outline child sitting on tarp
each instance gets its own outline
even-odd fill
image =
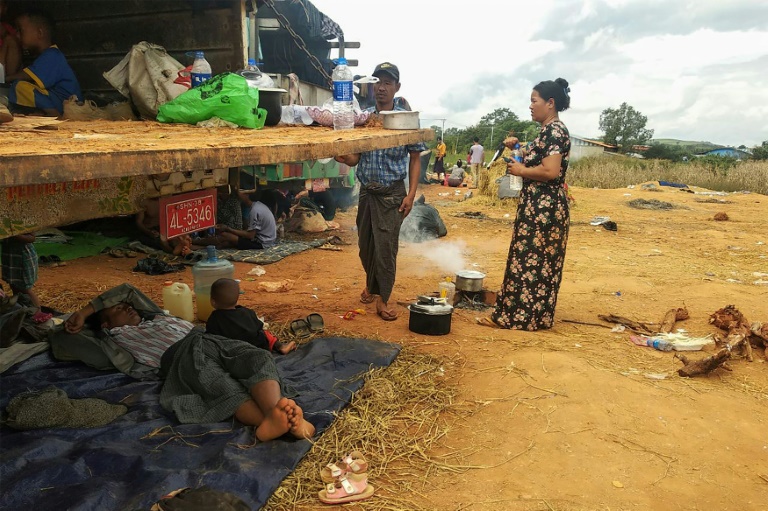
[[[270,332],[264,329],[264,324],[253,310],[237,305],[240,292],[239,283],[234,279],[222,278],[217,280],[212,284],[210,294],[211,305],[214,309],[206,322],[206,333],[243,341],[259,348],[284,354],[296,349],[296,343],[293,341],[286,343],[280,341]]]
[[[81,88],[63,53],[52,43],[53,35],[53,22],[47,15],[40,13],[30,13],[20,16],[17,20],[22,46],[36,57],[32,64],[18,72],[6,77],[6,82],[12,82],[9,92],[9,108],[14,113],[41,113],[52,116],[60,116],[63,112],[63,102],[73,96],[82,101]]]

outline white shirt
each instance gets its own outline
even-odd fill
[[[479,144],[474,144],[471,148],[471,159],[470,164],[479,164],[483,163],[484,157],[483,159],[484,150],[483,146]]]

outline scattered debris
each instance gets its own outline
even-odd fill
[[[463,212],[459,212],[454,214],[453,216],[462,218],[479,219],[484,219],[489,218],[485,214],[479,211],[467,211]]]
[[[639,198],[641,199],[635,199],[628,202],[629,206],[636,209],[666,210],[674,209],[676,206],[668,202],[660,201],[656,199],[648,200]]]
[[[669,333],[674,330],[675,322],[685,320],[689,318],[689,314],[686,308],[684,307],[682,308],[670,309],[665,315],[662,321],[661,326],[659,330],[660,333]]]
[[[729,219],[728,215],[723,212],[719,212],[714,215],[713,219],[716,221],[728,221]]]
[[[594,216],[590,221],[590,225],[594,226],[598,226],[603,224],[609,221],[611,217],[605,216]]]
[[[728,200],[711,198],[707,199],[700,199],[696,198],[695,202],[700,203],[704,203],[725,204],[731,204],[734,202]]]
[[[717,368],[721,367],[727,370],[732,370],[724,364],[730,359],[735,351],[742,351],[749,362],[753,361],[752,342],[757,347],[761,346],[766,349],[766,355],[768,359],[768,327],[762,323],[752,324],[733,305],[729,305],[724,308],[718,310],[710,316],[710,323],[728,333],[727,338],[717,337],[718,344],[725,344],[722,348],[712,355],[697,361],[691,361],[683,355],[674,355],[685,364],[678,372],[679,376],[690,377],[702,374],[707,374]]]
[[[259,290],[267,292],[284,292],[288,291],[293,288],[294,284],[294,280],[288,279],[284,279],[284,280],[272,282],[260,282],[258,286]]]
[[[615,323],[623,325],[628,329],[638,334],[652,336],[655,332],[652,328],[653,323],[647,323],[637,322],[621,316],[611,314],[609,315],[598,315],[599,318],[610,323]]]
[[[266,274],[266,270],[261,266],[260,265],[256,265],[246,274],[249,275],[261,276],[265,274]]]

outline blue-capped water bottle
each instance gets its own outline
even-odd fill
[[[192,87],[197,87],[212,77],[212,69],[209,63],[205,58],[203,51],[195,51],[195,57],[191,71],[191,83]]]
[[[338,130],[354,128],[353,83],[353,75],[347,64],[346,58],[338,58],[337,65],[332,73],[333,87],[333,121],[334,129]]]
[[[660,351],[671,351],[674,349],[674,345],[670,342],[662,339],[654,338],[650,338],[646,340],[646,345]]]

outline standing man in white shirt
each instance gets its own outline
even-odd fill
[[[480,172],[484,163],[484,148],[479,142],[479,138],[474,136],[473,143],[470,149],[470,173],[472,177],[472,188],[477,188],[477,184]]]

